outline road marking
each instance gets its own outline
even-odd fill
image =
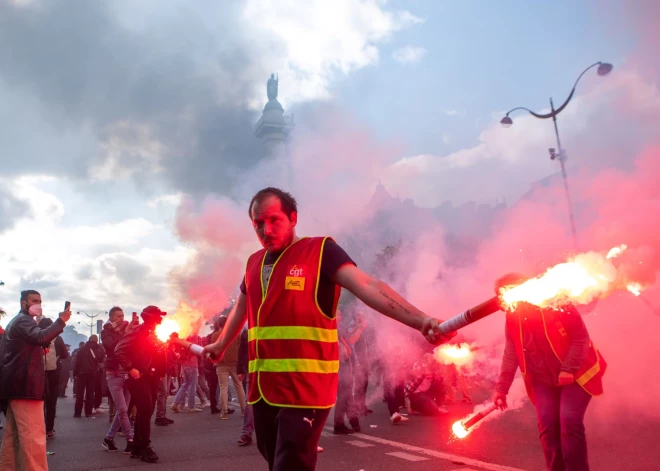
[[[372,447],[376,446],[376,445],[357,440],[352,440],[350,441],[346,441],[346,443],[350,444],[357,447],[363,448],[368,447]]]
[[[392,456],[415,462],[417,461],[421,461],[428,460],[428,458],[403,452],[393,452],[389,453],[386,453],[386,455]]]
[[[369,441],[398,448],[406,451],[418,453],[455,462],[460,465],[461,464],[477,467],[491,471],[527,471],[523,469],[505,466],[473,459],[470,458],[415,446],[360,433],[355,433],[351,436],[357,438]],[[333,430],[329,427],[326,427],[326,430]]]

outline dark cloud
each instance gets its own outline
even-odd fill
[[[0,185],[0,233],[12,228],[15,222],[20,218],[30,215],[31,212],[30,207],[26,202],[15,197],[8,188],[2,187]]]
[[[124,256],[116,259],[114,264],[117,277],[122,281],[128,284],[143,280],[149,272],[149,268],[145,265],[127,256]]]
[[[261,156],[259,142],[251,135],[257,115],[247,110],[246,102],[251,96],[255,80],[264,82],[268,75],[254,60],[253,43],[244,37],[238,26],[240,2],[195,2],[163,5],[159,2],[136,5],[80,0],[56,0],[20,7],[0,3],[0,95],[13,96],[15,108],[40,117],[48,131],[61,136],[70,134],[86,140],[84,146],[57,141],[57,148],[38,148],[19,130],[6,134],[12,158],[2,160],[0,167],[4,174],[14,175],[33,171],[36,165],[41,171],[85,178],[92,168],[111,160],[116,168],[131,169],[140,186],[147,188],[154,178],[163,177],[175,189],[200,194],[210,191],[224,192],[238,172],[255,163]],[[156,166],[162,172],[154,177]],[[38,133],[31,139],[40,140]]]

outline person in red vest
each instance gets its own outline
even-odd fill
[[[589,471],[584,421],[584,415],[592,397],[603,393],[602,378],[607,365],[604,359],[590,339],[585,325],[580,314],[574,306],[568,305],[560,309],[542,308],[526,303],[519,303],[514,311],[506,313],[506,343],[499,377],[492,400],[503,410],[507,408],[506,398],[517,369],[520,368],[529,398],[536,407],[539,433],[547,467],[551,471]],[[496,281],[496,294],[504,287],[517,285],[527,280],[521,274],[509,274]]]
[[[297,202],[289,193],[270,187],[258,192],[252,199],[248,212],[254,229],[263,248],[249,257],[240,293],[226,325],[216,342],[205,347],[203,351],[220,359],[248,321],[248,403],[253,405],[257,443],[260,452],[268,462],[270,471],[315,470],[318,442],[324,425],[337,396],[339,357],[336,310],[341,288],[345,288],[373,309],[419,331],[429,342],[437,344],[449,339],[439,333],[438,320],[421,312],[384,283],[364,273],[335,241],[328,237],[297,237],[295,229],[298,221]]]

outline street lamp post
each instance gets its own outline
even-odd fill
[[[77,311],[77,314],[84,314],[88,317],[91,318],[91,322],[89,323],[84,322],[86,326],[87,324],[90,328],[90,337],[93,333],[93,327],[95,324],[94,319],[102,314],[107,314],[107,311],[100,311],[95,314],[91,315],[84,311]]]
[[[578,77],[570,93],[562,105],[555,109],[552,98],[550,98],[550,105],[551,109],[550,113],[545,114],[537,113],[525,107],[517,107],[507,112],[505,116],[500,122],[504,127],[508,128],[513,124],[513,120],[508,116],[513,112],[517,110],[524,110],[528,112],[533,116],[540,119],[547,119],[552,118],[554,127],[557,145],[557,149],[551,148],[549,150],[551,160],[558,160],[560,164],[566,201],[568,208],[571,231],[575,251],[578,247],[577,238],[577,233],[568,184],[568,180],[565,163],[567,159],[567,155],[565,151],[562,147],[557,122],[557,115],[564,110],[573,97],[579,81],[586,72],[594,67],[598,67],[597,72],[599,76],[604,76],[610,73],[613,68],[611,64],[603,62],[598,62],[586,68]]]

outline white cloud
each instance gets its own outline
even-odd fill
[[[184,197],[184,193],[178,192],[177,193],[161,195],[148,201],[147,204],[150,207],[155,208],[161,205],[177,207],[179,206]]]
[[[427,51],[422,47],[407,46],[395,50],[392,55],[394,60],[402,64],[412,64],[420,62],[425,55]]]
[[[274,2],[266,0],[251,0],[245,3],[243,18],[246,29],[251,30],[256,42],[262,41],[264,54],[262,62],[274,72],[278,72],[287,102],[329,98],[331,81],[337,75],[346,75],[358,69],[378,63],[379,58],[378,46],[388,41],[395,32],[425,21],[406,11],[388,12],[381,3],[373,0],[338,0],[330,2],[323,0],[300,2],[296,0],[285,0]],[[276,41],[282,43],[287,51],[285,55],[269,55],[269,35]],[[256,94],[259,98],[258,106],[263,106],[264,87],[260,83]]]
[[[162,222],[139,217],[97,224],[65,225],[70,218],[63,218],[68,211],[56,190],[44,191],[39,186],[58,188],[59,180],[51,177],[27,176],[8,182],[15,194],[29,202],[31,215],[16,222],[14,226],[0,235],[0,255],[1,279],[7,284],[0,289],[0,304],[6,308],[9,314],[1,323],[6,324],[17,310],[16,296],[20,289],[34,287],[43,293],[47,316],[58,312],[66,298],[75,303],[74,310],[107,310],[111,305],[118,304],[138,309],[150,304],[158,304],[172,308],[176,306],[178,290],[171,287],[169,275],[172,268],[182,265],[192,254],[191,250],[172,241],[171,227]],[[93,208],[86,208],[84,202],[76,202],[76,220],[97,219]],[[135,203],[144,205],[144,214],[150,213],[145,203]],[[166,195],[162,200],[167,201],[175,195]]]

